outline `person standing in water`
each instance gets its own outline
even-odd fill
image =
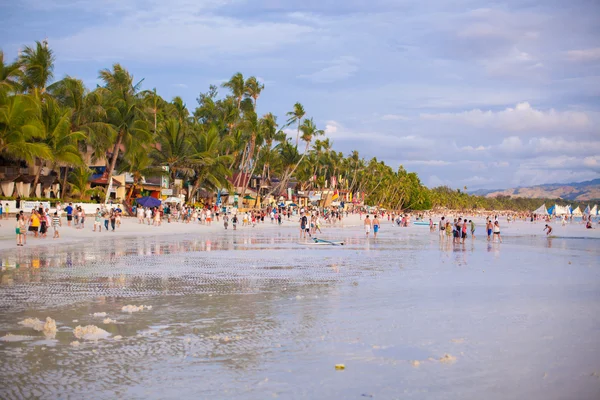
[[[542,231],[547,231],[546,234],[548,236],[550,236],[553,230],[551,226],[547,224],[546,223],[544,230]]]
[[[366,217],[364,221],[364,227],[366,235],[367,239],[368,237],[372,227],[372,222],[369,217],[369,215],[366,215]]]
[[[487,237],[487,241],[490,241],[492,238],[493,225],[490,219],[488,219],[486,223]]]
[[[494,236],[493,241],[497,240],[495,239],[498,238],[499,243],[502,243],[502,239],[500,233],[500,228],[498,220],[497,222],[496,220],[493,226],[493,234]]]
[[[471,220],[469,220],[470,226],[470,230],[472,239],[475,239],[475,223]]]
[[[380,222],[378,218],[377,214],[375,214],[372,222],[373,224],[373,233],[374,238],[377,238],[377,234],[380,226]]]

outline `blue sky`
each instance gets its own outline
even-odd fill
[[[16,56],[19,47],[47,37],[56,54],[55,79],[68,74],[81,78],[90,87],[96,86],[98,71],[118,61],[144,82],[144,88],[156,88],[165,99],[180,95],[193,110],[199,93],[239,72],[262,79],[266,87],[258,102],[259,113],[274,112],[282,123],[295,101],[299,101],[341,152],[358,149],[364,157],[382,159],[395,168],[400,164],[418,173],[425,185],[447,184],[452,187],[491,188],[593,179],[600,174],[600,1],[510,0],[501,2],[458,0],[405,1],[307,0],[301,2],[269,0],[172,0],[166,1],[0,0],[0,46],[9,58]]]

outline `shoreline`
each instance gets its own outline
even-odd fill
[[[63,217],[63,225],[59,231],[61,236],[57,239],[52,239],[53,231],[51,227],[48,231],[48,235],[45,239],[35,238],[28,232],[26,246],[17,247],[14,229],[14,218],[0,220],[0,251],[18,248],[41,248],[49,246],[84,243],[91,240],[116,237],[127,239],[137,237],[184,235],[196,234],[203,235],[219,232],[225,232],[222,221],[215,221],[210,225],[204,225],[196,223],[164,222],[159,226],[140,224],[135,217],[123,217],[121,227],[117,228],[115,232],[107,232],[103,229],[99,232],[93,232],[94,221],[90,217],[84,229],[78,229],[66,226],[66,218]],[[581,223],[573,222],[563,226],[559,223],[551,223],[554,229],[552,238],[565,238],[600,239],[600,230],[595,223],[593,229],[585,229]],[[532,222],[526,221],[518,221],[509,223],[504,219],[500,219],[503,233],[503,237],[530,235],[544,237],[542,230],[546,222],[540,221]],[[246,233],[253,230],[292,229],[300,229],[296,215],[289,219],[284,219],[281,226],[266,219],[264,223],[257,223],[255,227],[238,225],[237,231]],[[363,220],[356,214],[351,214],[335,224],[325,224],[322,226],[325,236],[329,229],[352,229],[362,233]],[[417,226],[412,223],[416,220],[411,219],[410,228],[395,227],[387,218],[380,218],[381,224],[380,238],[385,238],[387,229],[405,229],[409,232],[422,232],[427,230],[429,226]],[[484,218],[477,216],[467,216],[466,219],[473,219],[477,225],[476,237],[481,238],[485,236]],[[437,223],[442,216],[436,216],[433,221]],[[228,231],[233,231],[230,221]],[[437,236],[437,226],[436,232],[431,234]]]

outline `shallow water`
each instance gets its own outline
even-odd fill
[[[300,246],[294,229],[243,231],[207,235],[117,239],[50,248],[21,248],[1,253],[2,266],[0,289],[0,335],[23,335],[22,340],[0,341],[1,398],[274,398],[377,398],[504,399],[509,398],[600,399],[600,279],[598,239],[548,239],[533,235],[505,236],[503,244],[490,244],[481,239],[457,246],[441,243],[426,227],[396,228],[385,226],[380,239],[366,243],[360,229],[345,230],[328,229],[324,238],[345,239],[346,246]],[[54,340],[17,323],[28,317],[43,319],[49,316],[56,320],[58,331]],[[96,325],[112,334],[108,339],[77,341],[72,330],[77,326]],[[120,311],[126,305],[147,305],[153,308],[130,313]],[[447,354],[456,359],[451,362],[439,361]],[[345,370],[334,370],[339,363],[345,364]],[[107,316],[117,322],[103,324]],[[92,315],[107,312],[105,318]]]

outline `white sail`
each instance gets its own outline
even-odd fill
[[[533,211],[533,214],[542,215],[547,215],[548,213],[547,209],[546,208],[545,204],[544,204],[537,209]]]

